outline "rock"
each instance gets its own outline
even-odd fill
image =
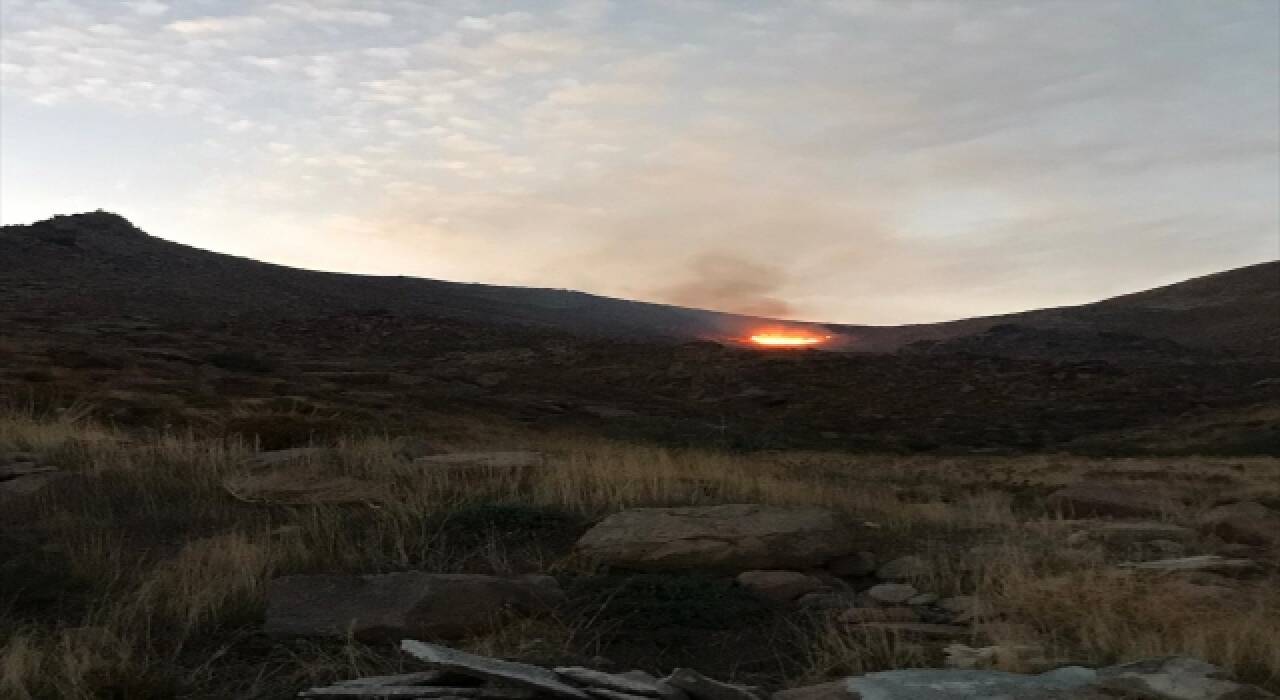
[[[803,595],[825,589],[825,585],[815,577],[793,571],[770,571],[759,570],[743,572],[737,576],[737,583],[762,598],[776,602],[785,603],[793,601]]]
[[[627,678],[652,683],[663,700],[691,700],[685,691],[658,679],[654,676],[642,670],[632,670],[617,675]]]
[[[1260,568],[1258,562],[1248,559],[1230,559],[1215,555],[1200,555],[1196,556],[1139,562],[1130,562],[1118,564],[1119,568],[1136,570],[1166,572],[1205,572],[1229,575],[1252,573]]]
[[[1276,697],[1270,693],[1226,679],[1218,667],[1196,659],[1184,657],[1166,657],[1104,668],[1098,671],[1098,686],[1105,690],[1165,700],[1257,700]]]
[[[580,685],[595,688],[605,689],[634,696],[661,697],[661,692],[657,686],[658,680],[647,680],[633,676],[616,675],[581,667],[558,667],[552,670],[557,674]]]
[[[1052,509],[1074,517],[1087,516],[1118,517],[1155,517],[1181,511],[1181,506],[1148,485],[1108,482],[1077,482],[1055,492],[1047,498],[1046,503]]]
[[[836,557],[851,553],[854,544],[846,525],[835,512],[822,508],[738,504],[706,507],[647,508],[626,510],[607,517],[584,535],[576,545],[580,553],[606,564],[627,568],[652,571],[690,569],[738,572],[755,569],[788,569],[818,566]]]
[[[827,566],[828,571],[837,576],[847,578],[856,578],[868,576],[874,573],[877,566],[875,557],[869,552],[862,551],[834,559]]]
[[[588,694],[603,700],[650,700],[650,696],[631,694],[605,688],[595,687],[584,688]]]
[[[999,700],[1051,698],[1058,700],[1079,700],[1085,696],[1078,693],[1088,687],[1096,678],[1095,671],[1081,667],[1066,667],[1037,675],[1025,675],[986,670],[900,670],[879,672],[848,679],[845,683],[853,695],[864,700]]]
[[[847,681],[837,681],[785,690],[773,694],[773,700],[861,700],[861,696],[851,690]]]
[[[437,669],[456,672],[469,676],[522,687],[570,700],[589,700],[590,696],[582,690],[566,684],[552,671],[536,666],[484,657],[440,646],[405,638],[401,643],[401,650]]]
[[[882,607],[880,608],[851,608],[842,612],[838,618],[843,622],[854,624],[859,624],[875,622],[919,622],[919,615],[915,610],[909,607]]]
[[[889,604],[900,604],[904,603],[919,593],[915,587],[908,584],[884,583],[872,587],[866,591],[867,595],[878,602]]]
[[[938,602],[940,598],[936,593],[924,593],[913,597],[907,601],[908,605],[915,606],[921,606],[932,605]]]
[[[763,700],[769,696],[759,688],[725,683],[711,679],[691,669],[676,668],[663,682],[685,691],[695,700]]]
[[[456,638],[495,627],[506,616],[512,613],[528,614],[546,611],[562,601],[563,593],[543,577],[504,578],[472,574],[439,574],[409,572],[375,575],[300,575],[277,578],[268,585],[265,632],[274,637],[314,636],[346,637],[349,633],[361,639],[398,639],[403,637]]]
[[[1099,542],[1107,544],[1130,545],[1162,540],[1168,540],[1176,542],[1184,542],[1194,538],[1195,532],[1189,528],[1165,523],[1143,521],[1141,522],[1127,522],[1105,523],[1072,534],[1067,540],[1068,544],[1075,546],[1089,542]]]
[[[1239,502],[1214,508],[1198,518],[1198,525],[1202,531],[1211,533],[1228,542],[1264,546],[1280,543],[1280,515],[1262,505],[1255,502]]]
[[[545,457],[541,452],[531,451],[487,451],[483,452],[462,452],[425,456],[414,460],[415,464],[450,468],[512,470],[541,467],[545,465]]]
[[[882,580],[891,581],[905,581],[927,576],[934,570],[929,561],[919,556],[911,555],[892,560],[876,570],[876,576]]]

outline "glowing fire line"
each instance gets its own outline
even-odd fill
[[[804,335],[791,333],[760,333],[749,336],[749,340],[756,345],[775,347],[802,347],[820,344],[826,341],[831,336]]]

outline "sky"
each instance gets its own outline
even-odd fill
[[[212,250],[313,269],[578,289],[605,295],[796,319],[882,324],[923,322],[1079,303],[1280,257],[1280,3],[1275,0],[951,0],[725,0],[577,0],[526,2],[383,0],[0,0],[0,217],[6,225],[99,208],[119,213],[154,235]]]

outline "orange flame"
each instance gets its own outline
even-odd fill
[[[750,342],[756,345],[770,347],[807,347],[822,344],[832,336],[826,335],[819,335],[805,331],[769,331],[754,334],[749,337]]]

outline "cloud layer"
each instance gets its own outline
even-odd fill
[[[394,0],[185,1],[6,0],[2,7],[0,208],[7,223],[96,206],[115,209],[160,235],[223,251],[318,268],[557,287],[752,313],[855,322],[921,321],[1084,301],[1280,255],[1280,34],[1280,6],[1273,2],[948,2],[925,0],[841,0],[777,3],[572,0],[513,11],[507,3]]]

